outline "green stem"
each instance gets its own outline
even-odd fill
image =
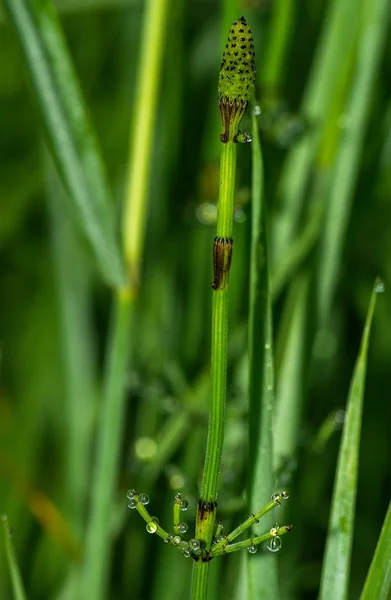
[[[212,306],[211,393],[211,399],[206,454],[196,525],[196,538],[202,541],[205,550],[209,550],[212,542],[215,524],[217,492],[224,433],[225,407],[226,400],[228,307],[228,281],[230,257],[233,245],[220,243],[217,253],[221,252],[215,262],[220,262],[222,276],[217,278],[215,267],[215,276]],[[236,144],[231,140],[222,145],[218,217],[216,240],[226,240],[231,238],[233,225],[233,214],[235,179],[236,153]],[[190,598],[199,600],[206,598],[209,563],[204,563],[200,560],[194,564],[192,583],[192,594]]]
[[[217,498],[218,478],[222,451],[226,393],[227,347],[228,299],[228,287],[223,280],[213,294],[212,309],[212,339],[211,362],[211,401],[206,456],[201,491],[201,501],[215,503]],[[232,233],[236,153],[236,145],[231,141],[222,145],[220,186],[217,231],[217,238],[230,238]],[[208,541],[211,542],[212,533],[209,529]]]
[[[191,600],[203,600],[207,598],[208,581],[209,569],[209,563],[198,560],[193,566],[191,588]]]
[[[220,178],[219,201],[218,209],[217,232],[217,237],[232,237],[233,219],[234,197],[235,178],[236,158],[236,150],[237,144],[232,141],[228,141],[227,143],[222,145],[220,168]]]

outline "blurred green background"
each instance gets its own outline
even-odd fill
[[[213,0],[177,0],[169,5],[148,188],[148,220],[140,287],[129,335],[131,344],[116,499],[107,518],[112,530],[107,598],[187,598],[191,564],[157,539],[150,539],[140,518],[126,508],[126,490],[131,487],[149,494],[151,511],[169,528],[171,499],[178,490],[190,499],[187,521],[191,529],[202,468],[207,422],[212,265],[211,250],[215,225],[220,143],[216,92],[223,40],[231,21],[244,13],[253,30],[257,54],[257,111],[263,146],[272,264],[277,401],[295,406],[294,416],[278,414],[276,491],[283,485],[291,494],[283,521],[295,523],[295,531],[284,539],[279,557],[282,598],[317,598],[344,407],[373,282],[380,275],[387,291],[378,299],[370,347],[361,444],[357,506],[349,598],[358,598],[372,556],[391,493],[391,305],[386,287],[391,278],[391,56],[389,8],[373,26],[372,46],[366,27],[376,3],[317,0],[247,0],[221,3]],[[63,201],[64,193],[49,154],[16,37],[2,9],[0,13],[0,373],[0,507],[14,529],[13,540],[28,598],[76,598],[69,582],[81,562],[94,462],[93,453],[112,294],[99,277],[89,247]],[[138,71],[144,2],[137,0],[61,0],[55,4],[104,158],[120,224],[134,113],[134,92]],[[243,519],[247,455],[247,341],[251,193],[251,147],[239,147],[230,313],[229,399],[219,507],[228,525]],[[212,563],[212,598],[231,598],[240,561],[238,554]],[[12,598],[3,547],[0,551],[0,599]],[[250,114],[243,121],[242,130],[251,129]]]

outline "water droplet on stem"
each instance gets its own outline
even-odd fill
[[[277,536],[270,539],[267,545],[267,549],[271,552],[273,553],[277,552],[281,549],[282,543],[281,538],[278,536]]]
[[[152,534],[156,533],[158,526],[156,522],[155,521],[151,521],[146,525],[146,529],[148,533]]]
[[[149,504],[150,500],[148,495],[143,493],[139,495],[139,502],[144,506]]]
[[[384,282],[380,279],[377,279],[375,286],[375,292],[378,293],[383,293],[385,290],[385,286]]]

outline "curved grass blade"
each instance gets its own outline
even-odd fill
[[[331,509],[325,556],[321,581],[320,600],[343,600],[347,597],[353,534],[358,471],[361,425],[366,373],[368,348],[370,332],[377,294],[380,289],[376,283],[371,296],[359,353],[356,362],[350,386],[346,416],[339,455]]]
[[[371,600],[375,598],[378,600],[388,600],[390,596],[391,584],[391,503],[390,503],[380,535],[378,542],[360,600]]]
[[[26,597],[19,569],[16,558],[14,547],[12,541],[12,535],[7,516],[2,514],[1,518],[4,540],[6,557],[7,561],[12,584],[12,587],[15,600],[26,600]]]
[[[271,312],[271,295],[269,285],[266,220],[264,197],[263,164],[261,146],[256,117],[253,115],[253,136],[252,155],[253,161],[252,184],[252,224],[249,325],[249,373],[250,451],[250,488],[249,492],[250,504],[250,512],[255,512],[269,501],[274,491],[275,482],[273,468],[273,443],[272,436],[274,397],[274,381]],[[275,556],[267,556],[260,554],[248,558],[248,598],[271,600],[278,598],[277,565]],[[273,526],[275,517],[270,514],[263,516],[258,531],[263,533]]]
[[[111,285],[121,287],[125,282],[124,270],[120,255],[120,249],[115,237],[115,216],[113,204],[97,144],[87,116],[81,93],[71,61],[57,18],[51,5],[47,0],[6,0],[5,4],[16,33],[30,79],[31,86],[50,145],[69,197],[71,208],[80,227],[91,246],[101,273],[105,281]]]

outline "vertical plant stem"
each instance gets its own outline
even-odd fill
[[[209,552],[212,542],[216,515],[218,482],[223,442],[226,394],[227,361],[228,299],[228,283],[233,244],[232,237],[236,158],[236,145],[238,141],[246,141],[239,133],[239,125],[254,87],[255,75],[255,54],[251,30],[242,16],[231,26],[221,65],[218,91],[219,95],[219,107],[222,131],[220,138],[222,143],[220,169],[220,177],[217,231],[213,248],[214,271],[212,313],[211,384],[211,398],[205,463],[196,520],[196,538],[200,541],[205,557]],[[206,599],[209,562],[199,559],[195,564],[193,571],[191,600],[202,600]],[[242,43],[240,56],[238,50],[238,37]]]
[[[226,393],[227,334],[228,308],[228,287],[224,285],[224,289],[216,289],[213,295],[212,306],[212,340],[211,363],[211,383],[212,395],[205,465],[201,490],[201,499],[206,502],[215,502],[217,495],[218,477],[222,448]],[[217,232],[217,238],[230,238],[232,233],[233,219],[233,209],[235,178],[236,145],[232,142],[222,145],[220,187]]]
[[[221,280],[214,282],[216,286],[214,290],[212,304],[211,379],[211,399],[206,453],[202,483],[196,521],[196,538],[203,541],[206,549],[210,548],[212,541],[215,523],[217,500],[217,492],[224,432],[226,395],[228,324],[228,273],[221,273]],[[222,146],[217,234],[214,245],[219,244],[218,240],[230,239],[233,226],[233,207],[235,182],[236,144],[231,140]],[[194,564],[192,583],[192,600],[200,600],[206,598],[209,564],[200,560]],[[229,246],[221,245],[223,253]],[[223,263],[227,258],[223,257]],[[231,245],[229,251],[233,250]]]

